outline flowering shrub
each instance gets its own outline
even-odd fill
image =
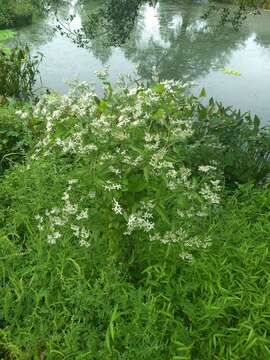
[[[231,359],[233,353],[236,358],[268,358],[270,346],[268,333],[269,253],[269,181],[261,176],[264,187],[253,184],[239,185],[237,190],[226,191],[233,173],[240,180],[243,169],[253,168],[255,173],[267,168],[267,132],[258,129],[250,119],[243,117],[241,126],[233,121],[239,116],[225,111],[215,103],[203,108],[197,98],[185,96],[185,85],[177,82],[162,82],[147,88],[140,86],[113,91],[105,79],[105,96],[101,100],[85,83],[74,87],[68,95],[63,97],[53,94],[42,98],[38,104],[20,109],[14,117],[14,122],[26,124],[35,143],[26,154],[26,161],[7,172],[0,180],[0,311],[1,315],[0,356],[17,359],[46,358],[145,359],[208,358]],[[247,161],[258,156],[251,151],[254,141],[260,150],[261,163]],[[236,155],[229,160],[228,153],[231,145]]]
[[[52,208],[43,209],[36,214],[36,227],[51,245],[68,238],[77,239],[80,245],[89,247],[94,239],[105,236],[118,243],[123,244],[131,251],[137,242],[147,244],[159,243],[178,247],[180,257],[187,259],[192,259],[192,249],[208,247],[211,243],[211,239],[202,237],[198,233],[198,224],[202,229],[212,211],[216,212],[220,204],[223,185],[223,176],[215,161],[204,162],[188,166],[190,154],[197,142],[195,136],[196,114],[194,110],[197,103],[195,98],[185,96],[185,85],[178,82],[166,81],[157,84],[150,88],[138,87],[133,89],[123,88],[114,94],[109,85],[105,85],[107,93],[101,101],[85,83],[72,89],[69,95],[61,97],[55,94],[44,97],[33,109],[32,113],[19,113],[19,116],[42,120],[45,128],[44,135],[36,146],[32,155],[32,162],[41,161],[47,159],[63,166],[64,189]]]
[[[153,249],[156,243],[178,248],[179,256],[186,259],[192,259],[192,250],[209,246],[212,240],[207,236],[200,236],[200,230],[206,228],[212,213],[218,212],[226,178],[226,160],[228,144],[217,130],[221,115],[216,110],[216,106],[203,109],[197,98],[185,95],[186,85],[173,81],[164,81],[147,88],[141,85],[131,89],[125,86],[114,92],[102,72],[105,89],[104,99],[99,99],[91,88],[85,83],[75,85],[67,96],[53,94],[45,96],[30,111],[18,112],[20,117],[34,123],[41,122],[44,127],[41,138],[32,153],[28,168],[36,161],[49,161],[54,163],[57,168],[61,167],[62,190],[51,208],[47,206],[36,213],[36,227],[49,243],[53,244],[75,238],[81,246],[91,247],[91,243],[101,237],[105,237],[115,244],[117,249],[124,249],[123,257],[130,256],[137,244],[141,250],[146,246]],[[241,142],[239,148],[245,154],[246,148]],[[208,121],[211,114],[213,115],[214,126]]]

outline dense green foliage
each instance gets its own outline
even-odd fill
[[[3,29],[18,27],[23,25],[30,24],[35,16],[39,16],[50,9],[50,8],[63,2],[63,0],[1,0],[0,15],[0,30]]]
[[[10,105],[0,107],[0,176],[8,168],[16,163],[24,161],[27,150],[29,150],[33,140],[34,131],[30,124],[16,115],[16,106]]]
[[[269,132],[260,128],[258,119],[226,109],[212,101],[204,108],[198,98],[185,96],[185,86],[178,82],[166,81],[147,88],[141,85],[131,89],[126,87],[114,92],[103,74],[99,75],[104,79],[105,95],[101,100],[85,83],[75,87],[68,96],[49,95],[42,98],[38,104],[16,111],[9,105],[0,111],[0,131],[6,122],[16,123],[14,139],[6,132],[4,137],[13,139],[7,146],[23,146],[18,150],[25,154],[24,144],[32,144],[24,162],[6,171],[0,182],[0,355],[3,359],[147,359],[268,359],[270,354],[269,329],[269,232],[270,196],[269,179]]]
[[[270,171],[270,142],[269,131],[261,129],[260,120],[256,115],[253,119],[249,114],[242,114],[234,109],[225,107],[220,103],[216,103],[212,99],[206,107],[199,105],[196,111],[198,111],[198,126],[196,126],[196,137],[201,140],[199,145],[195,150],[192,160],[200,158],[202,162],[206,155],[213,159],[222,165],[226,184],[230,186],[236,183],[246,183],[251,182],[260,183],[266,178]],[[208,148],[211,141],[218,143],[222,146],[222,151],[209,152]]]
[[[10,28],[26,24],[32,22],[33,12],[34,10],[33,1],[29,0],[1,0],[0,17],[0,29]]]
[[[80,248],[71,243],[67,246],[63,243],[51,248],[38,236],[33,233],[31,237],[22,241],[14,231],[16,226],[28,226],[29,215],[22,212],[16,215],[9,234],[2,230],[1,243],[1,347],[2,357],[11,353],[13,359],[31,359],[44,353],[46,359],[72,358],[77,359],[226,359],[268,359],[270,354],[269,333],[269,264],[269,190],[244,187],[233,196],[228,198],[220,216],[212,220],[210,234],[214,240],[213,248],[199,252],[193,263],[187,264],[176,257],[171,247],[163,255],[151,257],[151,267],[145,261],[143,270],[137,273],[136,268],[129,272],[116,260],[109,243],[100,238],[91,245],[91,249]],[[136,255],[145,258],[145,254],[138,247]],[[130,257],[129,264],[136,265]],[[41,175],[47,176],[44,168]],[[21,191],[20,202],[24,201]]]
[[[42,57],[41,53],[33,56],[30,55],[30,50],[27,45],[23,47],[17,47],[13,48],[8,51],[0,49],[0,95],[7,97],[14,97],[24,99],[30,98],[33,94],[33,87],[36,81],[36,77],[38,74],[38,67],[40,63]]]

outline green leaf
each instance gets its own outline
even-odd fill
[[[241,76],[241,75],[240,71],[236,70],[228,69],[223,69],[223,73],[228,75]]]
[[[254,127],[257,129],[259,129],[260,125],[260,120],[258,116],[256,114],[254,117]]]
[[[140,175],[134,175],[128,178],[128,190],[132,192],[140,192],[144,190],[147,186],[147,184],[144,180],[144,176]]]
[[[206,97],[207,96],[205,88],[202,88],[200,93],[199,97]]]
[[[161,207],[157,206],[155,209],[158,213],[163,221],[169,225],[171,225],[171,224],[167,216],[164,211]]]
[[[166,87],[162,84],[156,84],[157,85],[154,85],[153,89],[155,89],[153,90],[159,94],[163,93],[165,88]]]
[[[149,183],[149,170],[146,166],[143,170],[144,172],[144,177],[147,183],[148,181]]]

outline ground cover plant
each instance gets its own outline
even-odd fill
[[[140,84],[113,90],[102,72],[100,76],[104,81],[104,98],[100,99],[87,84],[76,84],[65,97],[54,93],[45,96],[35,105],[28,105],[16,111],[17,120],[27,124],[32,140],[22,163],[17,162],[2,174],[0,185],[0,355],[4,359],[268,359],[270,354],[269,333],[269,209],[270,205],[269,170],[269,131],[260,127],[258,118],[236,112],[212,101],[204,107],[196,97],[186,95],[186,85],[172,81],[157,82],[148,88]]]

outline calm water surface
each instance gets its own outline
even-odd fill
[[[215,32],[210,24],[200,18],[207,6],[199,3],[189,3],[178,1],[160,0],[153,7],[147,4],[142,5],[136,18],[134,27],[127,42],[121,47],[108,46],[105,35],[94,40],[91,44],[91,50],[79,48],[70,40],[52,32],[53,19],[46,19],[20,30],[17,40],[26,41],[32,45],[34,51],[40,51],[45,55],[40,69],[43,87],[53,88],[62,93],[66,92],[68,88],[66,81],[74,78],[97,83],[97,91],[101,94],[101,85],[94,72],[109,65],[109,77],[112,83],[116,83],[120,74],[136,74],[147,80],[151,80],[153,67],[155,67],[161,78],[191,80],[196,83],[192,90],[196,95],[204,86],[208,95],[244,111],[249,111],[260,116],[265,124],[270,121],[270,12],[263,12],[261,16],[252,17],[244,24],[239,32],[232,31],[227,27]],[[87,13],[92,11],[103,2],[95,0],[83,6],[74,1],[73,5],[62,9],[63,16],[70,14],[76,15],[71,27],[77,28],[86,17]],[[224,74],[223,68],[240,71],[240,76]]]

